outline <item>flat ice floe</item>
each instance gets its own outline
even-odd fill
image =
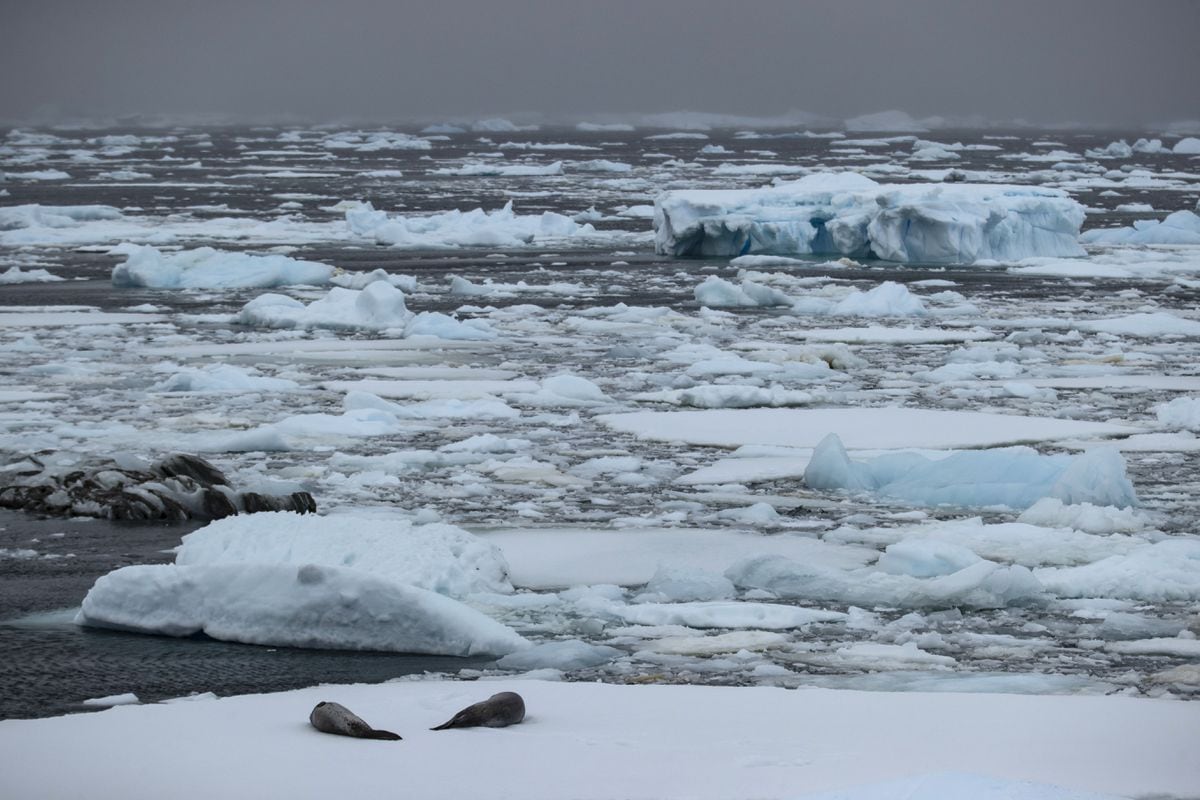
[[[1103,800],[1135,796],[1188,796],[1200,782],[1200,771],[1188,748],[1200,732],[1200,714],[1192,703],[1110,696],[1039,697],[998,694],[949,694],[700,686],[630,686],[512,679],[482,682],[409,681],[379,685],[328,685],[284,693],[114,708],[97,714],[0,722],[0,747],[14,763],[35,764],[66,758],[72,769],[8,771],[4,786],[15,797],[118,796],[137,786],[151,794],[187,798],[288,796],[299,799],[391,794],[397,783],[397,758],[402,758],[405,790],[414,797],[520,796],[529,800],[559,800],[566,785],[578,800],[744,799],[879,800],[910,796],[933,800]],[[529,712],[525,722],[514,729],[429,732],[455,710],[502,690],[519,692]],[[336,701],[405,737],[396,743],[332,740],[304,724],[308,713],[318,701]],[[329,769],[330,748],[354,762],[351,769]],[[535,751],[542,767],[534,772],[510,769]],[[181,755],[178,731],[192,731],[193,744]],[[471,769],[462,769],[464,740],[469,738]]]
[[[658,253],[680,256],[738,256],[750,254],[800,255],[817,254],[872,257],[901,262],[969,263],[982,259],[1011,260],[1035,256],[1084,256],[1077,241],[1084,208],[1059,189],[1001,184],[881,184],[854,173],[820,173],[768,188],[749,190],[671,190],[655,199],[655,245]]]
[[[977,412],[899,408],[809,409],[765,409],[759,408],[688,411],[644,411],[599,416],[598,420],[616,430],[650,440],[730,447],[752,444],[813,448],[829,433],[836,433],[848,449],[886,449],[909,448],[945,449],[996,446],[1027,442],[1119,436],[1142,432],[1138,428],[1117,424]]]

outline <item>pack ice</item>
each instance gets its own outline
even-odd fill
[[[671,190],[655,198],[655,244],[657,253],[677,256],[804,255],[839,255],[903,262],[968,263],[981,259],[1011,260],[1037,256],[1075,257],[1085,255],[1077,240],[1085,209],[1060,189],[1002,184],[881,184],[856,173],[818,173],[770,187],[746,190]]]

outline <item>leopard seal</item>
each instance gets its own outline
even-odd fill
[[[375,729],[345,707],[335,702],[322,701],[317,704],[310,714],[310,722],[314,728],[325,733],[369,739],[388,740],[399,740],[403,737],[390,731]]]
[[[490,727],[504,727],[522,722],[525,716],[525,705],[520,695],[513,692],[502,692],[493,695],[486,700],[473,704],[455,714],[449,721],[430,730],[438,730],[481,726]]]

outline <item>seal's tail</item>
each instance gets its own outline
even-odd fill
[[[395,733],[386,730],[374,729],[363,738],[367,738],[381,740],[402,740],[401,736]]]

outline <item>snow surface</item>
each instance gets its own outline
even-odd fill
[[[934,694],[739,687],[639,686],[507,680],[479,682],[405,681],[380,685],[323,686],[284,693],[114,708],[100,713],[49,719],[0,722],[0,747],[11,764],[70,763],[70,769],[5,769],[0,785],[11,797],[128,796],[132,793],[183,798],[325,797],[393,794],[399,778],[413,797],[633,798],[840,798],[847,800],[906,797],[934,800],[1017,798],[1021,800],[1098,800],[1120,796],[1189,796],[1200,783],[1200,769],[1189,748],[1200,733],[1200,712],[1190,703],[1103,696],[1030,697],[996,694]],[[459,709],[499,691],[519,692],[528,712],[522,725],[501,729],[429,731]],[[340,702],[373,725],[398,731],[403,741],[387,743],[321,735],[306,723],[309,710],[320,700]],[[189,731],[188,748],[179,748],[179,731]],[[537,768],[513,769],[533,755]],[[470,768],[463,768],[466,745]]]

